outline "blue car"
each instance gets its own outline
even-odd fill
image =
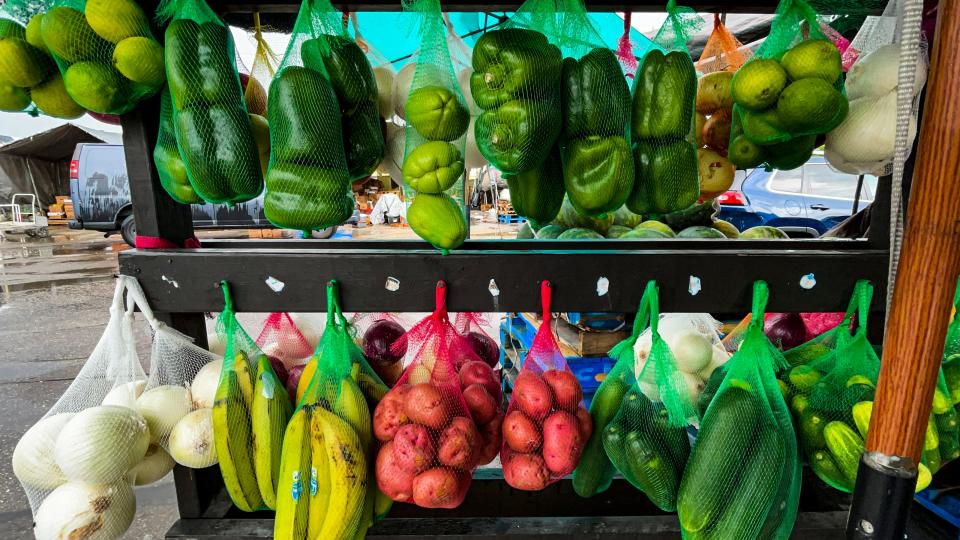
[[[778,227],[792,237],[801,238],[818,237],[851,215],[858,181],[858,176],[837,172],[830,168],[823,157],[814,155],[803,167],[786,171],[775,170],[769,171],[760,168],[737,172],[731,189],[717,198],[721,208],[719,218],[730,222],[741,231],[761,225]],[[868,175],[864,179],[858,209],[862,209],[873,200],[877,184],[877,177]]]

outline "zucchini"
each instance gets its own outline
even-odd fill
[[[573,474],[572,482],[574,491],[581,497],[590,497],[609,488],[616,470],[605,453],[602,437],[608,424],[613,420],[629,387],[629,383],[626,381],[627,375],[632,373],[632,369],[621,369],[616,375],[612,374],[605,379],[598,389],[591,403],[589,411],[593,424],[593,431],[584,448],[578,465]]]
[[[834,461],[828,452],[823,450],[818,450],[813,453],[809,460],[810,467],[817,476],[823,481],[832,487],[845,492],[851,492],[854,486],[839,469]]]
[[[868,429],[872,413],[873,401],[862,401],[855,404],[852,409],[852,413],[856,427],[863,439],[867,439]]]
[[[680,480],[678,472],[668,452],[641,432],[633,431],[626,434],[623,441],[623,453],[619,455],[620,459],[616,459],[613,454],[608,454],[626,479],[633,485],[645,493],[658,508],[670,512],[676,510],[677,493]]]
[[[707,380],[704,387],[698,397],[697,401],[697,405],[701,418],[705,415],[706,411],[715,395],[722,383],[726,373],[726,364],[715,368]]]
[[[728,387],[714,399],[703,422],[683,475],[678,496],[678,517],[685,536],[707,530],[708,525],[717,519],[723,508],[730,500],[729,493],[741,476],[744,469],[743,456],[747,455],[754,441],[756,429],[759,422],[759,406],[754,395],[744,389],[736,387]]]
[[[864,441],[855,431],[844,422],[834,421],[828,423],[824,429],[824,436],[826,445],[844,476],[853,484],[856,478],[860,460],[864,450]]]
[[[785,446],[784,451],[783,474],[774,500],[757,538],[785,538],[789,537],[795,523],[801,484],[801,463],[797,449],[793,447],[793,458],[790,457],[790,449]],[[795,441],[795,435],[790,429],[789,437]],[[788,439],[784,441],[787,446],[794,442]],[[788,503],[791,501],[795,502],[792,506]]]
[[[669,454],[672,463],[680,476],[685,468],[690,452],[690,440],[685,427],[671,426],[669,422],[668,412],[665,408],[661,408],[655,414],[649,427],[645,432],[649,432],[658,441],[662,441],[662,445]]]
[[[820,413],[809,408],[799,415],[799,435],[804,448],[809,453],[815,450],[822,449],[826,447],[823,433],[825,425],[828,423],[828,419]]]

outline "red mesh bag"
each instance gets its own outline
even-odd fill
[[[362,351],[365,358],[380,378],[389,386],[393,386],[402,374],[403,370],[403,359],[406,353],[406,346],[400,347],[396,351],[392,351],[392,345],[407,331],[400,317],[388,312],[377,312],[373,313],[355,313],[351,325],[355,330],[355,341]]]
[[[543,321],[535,336],[530,349],[514,382],[512,395],[502,429],[503,443],[500,454],[504,478],[508,484],[517,489],[537,491],[573,472],[579,461],[581,453],[592,432],[592,420],[583,402],[581,385],[567,364],[554,338],[551,310],[551,285],[545,280],[541,286]]]
[[[725,26],[721,21],[719,14],[714,14],[714,27],[705,45],[699,60],[696,64],[697,71],[704,73],[720,71],[735,71],[749,59],[752,52],[741,43]]]
[[[313,350],[288,313],[274,312],[267,317],[262,330],[256,340],[256,344],[273,360],[278,360],[287,371],[296,366],[305,364],[313,352]]]
[[[484,327],[491,328],[492,324],[486,314],[473,312],[461,312],[456,315],[454,325],[459,333],[464,336],[478,357],[485,362],[492,368],[496,369],[500,360],[500,352],[498,344]]]
[[[446,285],[440,281],[437,285],[435,311],[408,331],[394,346],[407,348],[412,360],[396,384],[375,408],[373,420],[374,434],[383,444],[376,459],[376,476],[379,489],[394,501],[411,503],[428,508],[455,508],[462,503],[470,486],[472,471],[484,460],[486,447],[499,445],[498,437],[485,436],[489,424],[496,423],[498,402],[489,392],[500,392],[491,369],[475,355],[466,341],[449,322],[445,305]],[[484,410],[477,409],[475,415],[489,421],[484,424],[475,420],[465,398],[478,376],[480,369],[484,370],[482,388],[489,397]],[[459,373],[454,367],[459,364],[463,366]]]

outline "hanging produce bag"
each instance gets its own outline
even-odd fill
[[[658,508],[671,512],[676,510],[679,485],[690,451],[690,443],[686,428],[687,424],[698,425],[699,419],[685,374],[679,370],[676,359],[658,331],[659,318],[658,295],[655,282],[649,281],[639,310],[647,320],[638,324],[650,326],[651,348],[637,377],[622,399],[615,417],[604,429],[602,437],[604,450],[612,463],[630,483],[645,493]],[[629,376],[633,375],[633,367],[629,366]],[[707,359],[711,352],[707,344]]]
[[[949,393],[951,403],[960,411],[960,318],[956,314],[960,308],[960,279],[958,283],[954,299],[954,313],[947,330],[943,358],[942,370]]]
[[[412,0],[404,2],[404,10],[415,14],[418,19],[421,38],[415,73],[405,107],[406,121],[404,159],[402,170],[403,180],[408,192],[413,195],[413,202],[407,210],[406,218],[411,227],[419,236],[444,253],[459,246],[467,236],[467,224],[464,205],[464,156],[466,132],[470,119],[470,114],[458,83],[447,46],[447,35],[438,0]]]
[[[393,353],[391,346],[407,332],[399,317],[391,313],[380,312],[376,313],[356,314],[351,324],[356,331],[355,339],[360,347],[363,355],[380,378],[389,386],[396,383],[403,371],[403,358],[407,352],[405,346]]]
[[[545,280],[541,284],[541,296],[543,319],[517,376],[514,380],[511,398],[503,424],[503,443],[500,456],[505,481],[516,489],[537,491],[573,472],[579,462],[583,450],[592,433],[592,420],[584,406],[580,382],[569,368],[554,338],[551,307],[551,284]]]
[[[466,338],[477,357],[487,363],[491,368],[496,369],[500,362],[500,349],[497,343],[484,328],[485,327],[495,331],[495,327],[491,325],[488,314],[469,312],[459,312],[456,316],[454,325],[458,332]]]
[[[268,357],[242,328],[236,318],[227,282],[221,283],[225,305],[217,321],[217,331],[226,342],[226,351],[213,407],[214,438],[221,471],[226,489],[238,509],[248,512],[264,508],[276,509],[280,466],[281,446],[285,430],[291,414],[292,406],[284,385],[277,376]]]
[[[256,45],[254,59],[248,74],[241,72],[239,75],[245,103],[250,119],[250,124],[258,152],[258,157],[262,175],[266,175],[270,159],[270,137],[267,117],[268,97],[266,89],[272,80],[280,60],[267,42],[263,35],[263,29],[260,24],[259,12],[254,12],[254,38]]]
[[[768,36],[752,58],[735,72],[730,88],[734,103],[733,122],[730,137],[729,158],[738,168],[747,169],[765,164],[770,168],[787,170],[799,167],[809,159],[816,145],[817,136],[828,132],[840,124],[847,115],[848,105],[843,84],[841,55],[835,44],[823,35],[816,12],[805,0],[781,0]]]
[[[0,7],[0,111],[13,112],[23,111],[31,115],[43,114],[62,119],[73,119],[82,116],[85,110],[72,99],[67,91],[59,71],[42,38],[41,25],[44,14],[48,7],[46,2],[34,2],[26,0],[10,0]]]
[[[203,200],[197,193],[190,182],[177,142],[173,120],[173,107],[168,86],[165,85],[161,92],[160,99],[160,111],[159,128],[156,142],[153,153],[153,158],[162,187],[173,200],[182,204],[202,204]]]
[[[376,441],[372,435],[371,411],[386,392],[386,388],[366,365],[351,338],[349,326],[340,309],[338,283],[332,281],[327,284],[327,325],[317,351],[315,368],[310,371],[307,388],[291,419],[284,436],[274,536],[280,540],[319,538],[341,539],[362,538],[374,521],[386,515],[392,501],[377,490],[373,477],[373,457],[376,453]]]
[[[118,538],[128,529],[134,517],[136,506],[132,484],[136,479],[138,469],[144,464],[151,437],[147,422],[137,409],[136,401],[146,382],[146,376],[137,357],[133,326],[135,303],[129,296],[125,307],[124,298],[127,291],[139,287],[135,279],[120,275],[117,281],[106,329],[77,376],[57,402],[21,437],[13,451],[12,469],[27,495],[34,518],[34,533],[37,538],[81,537],[93,529],[103,538]]]
[[[786,364],[781,354],[763,334],[762,322],[768,295],[766,283],[758,280],[753,287],[752,322],[743,343],[727,364],[724,380],[704,416],[681,482],[677,507],[683,538],[714,537],[736,539],[787,539],[792,531],[797,511],[800,486],[800,462],[795,434],[789,411],[776,381],[775,373]]]
[[[164,61],[171,96],[173,129],[189,182],[196,194],[207,202],[237,204],[257,197],[263,191],[263,178],[251,121],[246,109],[236,65],[233,40],[228,29],[203,0],[164,0],[158,8],[158,19],[170,21],[165,33]]]
[[[700,57],[696,64],[697,71],[706,74],[723,71],[735,72],[751,57],[752,51],[744,46],[722,22],[720,13],[714,13],[713,29],[705,44]]]
[[[274,312],[268,316],[260,333],[256,340],[256,344],[267,355],[278,378],[286,389],[292,403],[297,403],[297,387],[307,363],[313,354],[313,349],[308,343],[289,314]]]
[[[696,146],[694,107],[697,89],[696,72],[685,43],[699,30],[703,22],[692,9],[677,6],[675,0],[670,0],[667,5],[667,18],[654,39],[655,46],[646,52],[634,79],[632,93],[632,122],[630,132],[634,146],[635,181],[626,207],[632,212],[641,215],[670,213],[688,208],[695,203],[700,195]]]

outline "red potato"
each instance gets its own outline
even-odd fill
[[[522,490],[537,491],[544,489],[549,484],[550,475],[545,465],[544,460],[539,454],[532,453],[511,453],[504,463],[503,474],[505,481],[514,488]]]
[[[483,385],[475,383],[467,387],[463,390],[463,397],[466,404],[467,408],[475,422],[479,425],[483,425],[488,423],[498,414],[498,405],[496,401],[486,389]]]
[[[395,501],[406,502],[412,500],[413,484],[416,475],[409,473],[399,466],[395,459],[394,445],[392,441],[386,443],[380,450],[377,456],[375,467],[376,480],[380,491]]]
[[[482,446],[482,439],[473,422],[465,417],[455,417],[450,424],[440,435],[437,453],[437,457],[440,463],[454,468],[466,470],[473,468]]]
[[[592,418],[589,413],[588,410],[583,407],[577,407],[576,416],[578,421],[581,444],[586,444],[592,434],[593,425]]]
[[[465,388],[473,384],[479,384],[483,385],[494,399],[499,401],[502,393],[499,377],[490,366],[482,361],[476,360],[465,363],[460,369],[459,374],[461,388]]]
[[[476,466],[485,465],[493,461],[499,453],[502,443],[502,430],[503,416],[497,414],[491,421],[478,427],[480,433],[483,446],[478,455]]]
[[[385,442],[393,439],[398,429],[403,425],[409,423],[410,420],[405,411],[404,397],[409,387],[405,384],[404,387],[397,387],[389,391],[375,408],[373,418],[373,423],[374,433],[378,440]]]
[[[428,383],[422,383],[413,386],[409,389],[404,397],[404,411],[411,422],[418,423],[434,429],[441,429],[446,423],[449,417],[440,389]]]
[[[394,460],[398,466],[408,473],[415,475],[420,473],[429,468],[436,454],[435,447],[429,430],[424,426],[417,424],[407,424],[398,429],[392,443],[394,454]]]
[[[537,375],[528,371],[522,371],[514,381],[513,399],[524,413],[533,420],[541,420],[549,413],[553,406],[552,392],[547,384]]]
[[[546,418],[543,423],[543,451],[544,461],[549,471],[555,475],[562,476],[568,474],[573,471],[578,463],[583,444],[577,418],[571,413],[564,411],[556,411]]]
[[[502,426],[502,432],[503,438],[509,448],[516,452],[523,453],[527,453],[532,452],[539,448],[542,442],[542,435],[536,424],[520,410],[514,410],[509,413],[504,420]]]
[[[416,476],[413,481],[413,502],[419,506],[426,508],[444,508],[448,509],[455,508],[462,503],[469,488],[469,476],[458,473],[452,469],[444,467],[438,467],[426,471]]]
[[[550,388],[554,398],[555,407],[572,412],[576,411],[582,400],[582,389],[580,384],[576,377],[572,372],[565,370],[552,369],[545,371],[542,375],[542,379]]]

